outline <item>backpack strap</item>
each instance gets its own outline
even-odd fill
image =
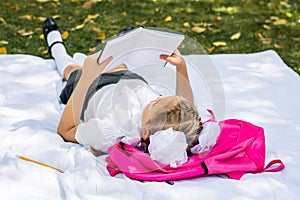
[[[216,122],[215,116],[212,110],[208,109],[207,108],[207,112],[211,115],[210,119],[209,119],[202,124],[204,124],[208,122]]]
[[[279,159],[275,159],[277,160],[273,160],[268,163],[265,168],[263,168],[261,172],[277,172],[283,170],[285,167],[284,163]],[[280,164],[276,167],[272,167],[277,164],[278,164]]]

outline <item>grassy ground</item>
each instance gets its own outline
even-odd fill
[[[229,53],[246,53],[257,52],[269,49],[274,49],[291,68],[300,74],[300,0],[233,0],[229,1],[223,0],[200,0],[196,1],[164,0],[141,1],[127,0],[92,0],[88,1],[78,0],[2,0],[0,4],[0,51],[4,53],[13,54],[17,53],[30,54],[48,58],[47,50],[42,35],[42,21],[47,17],[53,16],[64,34],[66,47],[70,53],[79,52],[88,53],[107,38],[117,33],[120,29],[129,25],[137,26],[142,25],[146,26],[167,28],[182,32],[197,41],[210,54]]]

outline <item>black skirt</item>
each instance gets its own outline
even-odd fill
[[[128,70],[121,70],[116,72],[108,73],[103,73],[98,76],[93,82],[90,86],[87,92],[83,106],[81,117],[82,120],[83,118],[83,114],[87,106],[90,99],[96,92],[102,88],[107,85],[114,84],[121,80],[122,79],[138,79],[143,81],[147,83],[145,79],[139,75]],[[61,102],[66,105],[73,92],[80,78],[82,73],[82,72],[81,68],[77,70],[73,71],[70,75],[66,85],[63,89],[60,95]]]

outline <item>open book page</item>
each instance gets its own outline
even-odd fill
[[[115,67],[123,63],[127,65],[128,68],[132,70],[132,69],[144,66],[158,65],[161,66],[165,65],[165,61],[160,59],[159,56],[163,54],[171,55],[181,43],[184,39],[184,35],[182,34],[165,31],[158,30],[139,27],[124,34],[124,35],[113,38],[107,41],[98,61],[100,63],[108,57],[113,55],[113,59],[110,64],[106,67],[105,71]]]

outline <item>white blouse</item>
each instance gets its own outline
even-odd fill
[[[142,112],[147,104],[151,101],[156,99],[159,95],[146,83],[137,79],[121,79],[118,83],[105,86],[99,90],[92,96],[84,113],[84,120],[78,125],[75,138],[79,143],[86,147],[92,146],[95,149],[106,153],[109,147],[121,141],[127,144],[136,145],[140,142],[141,134],[141,122]]]

